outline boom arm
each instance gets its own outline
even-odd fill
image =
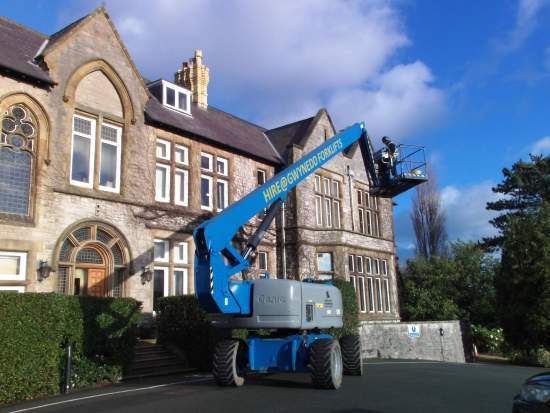
[[[208,313],[216,313],[248,315],[250,311],[251,283],[245,280],[231,280],[231,276],[250,267],[249,257],[256,247],[275,216],[279,207],[285,200],[289,192],[308,176],[324,164],[358,140],[369,172],[375,186],[379,185],[375,170],[371,143],[363,123],[356,123],[335,136],[282,171],[252,192],[227,208],[223,212],[204,222],[194,231],[196,249],[195,260],[195,290],[201,304]],[[230,243],[238,229],[259,212],[269,207],[267,215],[241,255]]]

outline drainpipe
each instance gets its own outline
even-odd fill
[[[283,279],[287,279],[286,257],[286,247],[285,226],[285,205],[287,205],[283,202],[281,210],[281,226],[282,232],[281,236],[282,246],[282,263]]]
[[[352,184],[354,173],[349,164],[347,167],[347,172],[349,183],[350,204],[351,215],[352,231],[355,231],[355,226],[353,208],[353,186]]]

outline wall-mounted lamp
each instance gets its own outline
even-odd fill
[[[39,260],[39,265],[37,269],[37,275],[38,281],[42,281],[50,276],[51,272],[53,272],[53,268],[49,265],[47,260]]]
[[[147,283],[151,282],[153,277],[153,271],[151,268],[151,266],[147,265],[149,266],[144,266],[142,269],[141,278],[143,286],[144,285]]]

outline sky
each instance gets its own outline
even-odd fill
[[[191,57],[196,48],[203,49],[204,60],[210,69],[209,103],[265,127],[273,127],[314,115],[322,107],[327,107],[338,130],[363,119],[376,145],[380,145],[380,136],[389,135],[396,143],[425,145],[429,163],[436,176],[447,221],[449,240],[475,241],[495,233],[488,221],[493,216],[485,208],[486,202],[497,198],[490,189],[502,180],[502,170],[520,159],[528,159],[529,153],[550,154],[550,0],[431,1],[427,0],[364,1],[350,0],[112,0],[104,2],[93,0],[0,0],[5,17],[50,35],[103,3],[138,67],[146,77],[171,79],[181,63]],[[414,254],[414,237],[409,217],[412,190],[395,198],[395,226],[398,251],[402,259]]]

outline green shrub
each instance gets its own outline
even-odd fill
[[[77,297],[54,294],[16,293],[0,292],[0,363],[0,403],[7,403],[46,395],[59,393],[63,382],[66,347],[68,343],[73,343],[73,373],[71,379],[72,387],[80,387],[103,381],[113,381],[119,378],[123,370],[131,360],[136,339],[136,328],[141,318],[140,303],[132,299],[124,298],[115,298]]]
[[[503,336],[503,332],[502,328],[489,328],[479,325],[472,325],[471,328],[473,342],[475,343],[479,352],[488,353],[498,353],[502,352],[504,340]]]
[[[157,313],[156,324],[159,342],[166,344],[175,344],[184,351],[191,366],[205,370],[209,370],[211,366],[212,356],[215,345],[218,340],[228,335],[230,331],[213,328],[208,320],[197,299],[194,295],[165,297],[158,300],[154,308]]]
[[[510,359],[516,364],[538,366],[543,367],[550,368],[550,349],[545,348],[540,346],[530,350],[509,350],[506,355]]]
[[[359,322],[358,313],[358,307],[355,289],[351,283],[343,279],[334,279],[333,284],[341,291],[343,303],[343,327],[338,329],[330,329],[329,333],[337,338],[339,338],[345,335],[358,335]]]

